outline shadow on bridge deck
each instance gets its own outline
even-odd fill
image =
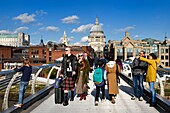
[[[108,100],[107,87],[106,88],[106,95],[107,100],[104,102],[99,101],[99,105],[98,106],[94,106],[94,99],[95,91],[95,87],[93,84],[92,80],[90,80],[89,84],[90,88],[88,93],[87,100],[79,101],[79,97],[76,96],[74,101],[73,102],[69,102],[69,104],[68,106],[64,106],[61,104],[55,104],[54,101],[54,95],[53,90],[48,96],[48,97],[44,98],[44,101],[41,100],[37,102],[30,107],[26,110],[22,111],[22,113],[29,113],[27,112],[36,113],[78,113],[167,113],[158,107],[157,108],[151,107],[150,108],[148,103],[147,105],[146,102],[147,101],[131,100],[131,96],[133,95],[133,89],[125,82],[121,79],[121,83],[119,85],[119,93],[116,98],[116,102],[117,103],[113,104]],[[92,75],[89,76],[92,77]]]

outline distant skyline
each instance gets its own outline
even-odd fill
[[[138,39],[151,38],[163,41],[166,33],[166,37],[170,38],[170,0],[29,0],[25,1],[21,0],[1,0],[0,7],[0,34],[11,34],[21,32],[23,32],[30,35],[31,40],[31,44],[39,44],[41,39],[42,38],[46,44],[49,41],[53,41],[59,44],[65,30],[70,44],[87,44],[87,38],[90,33],[90,29],[95,23],[96,16],[97,17],[102,28],[106,37],[106,43],[108,43],[108,40],[116,40],[120,41],[125,35],[125,31],[128,31],[131,38],[134,39]]]

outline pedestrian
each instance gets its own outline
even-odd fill
[[[19,93],[19,97],[18,104],[16,104],[13,106],[20,107],[24,104],[23,103],[25,91],[29,83],[32,71],[32,65],[31,67],[29,59],[24,59],[23,66],[20,68],[19,69],[17,68],[14,69],[15,72],[22,72],[21,81],[20,82]]]
[[[117,58],[119,59],[116,59],[116,64],[119,65],[120,69],[120,73],[123,69],[123,65],[121,59]],[[116,73],[117,77],[117,82],[120,83],[120,79],[119,76],[120,74],[117,69]]]
[[[70,47],[66,47],[65,50],[65,56],[63,58],[61,66],[61,75],[59,76],[62,76],[64,80],[63,81],[64,98],[64,100],[63,105],[66,106],[69,104],[68,101],[68,94],[71,89],[71,97],[70,101],[74,101],[74,94],[75,82],[77,75],[77,60],[76,56],[71,53],[71,49]]]
[[[107,79],[108,93],[110,97],[110,101],[114,104],[115,102],[116,96],[119,92],[118,86],[117,79],[116,71],[118,71],[119,74],[120,72],[120,66],[115,63],[117,62],[113,61],[113,58],[111,58],[108,63],[107,63],[105,67],[107,75]]]
[[[98,106],[99,100],[100,89],[102,92],[102,100],[100,101],[104,102],[105,100],[105,87],[106,81],[105,80],[106,72],[104,67],[104,63],[101,61],[99,61],[98,64],[98,69],[97,67],[94,71],[94,74],[95,74],[95,71],[99,69],[101,69],[101,72],[102,82],[100,83],[99,84],[94,82],[94,83],[96,87],[95,101],[95,106]],[[96,75],[94,75],[92,75],[94,76]]]
[[[154,53],[150,53],[149,55],[149,59],[145,58],[141,56],[139,58],[140,60],[148,63],[148,67],[146,75],[146,82],[149,82],[151,93],[151,100],[150,107],[152,107],[156,105],[156,93],[154,87],[156,80],[157,66],[158,63],[159,65],[160,59],[158,58],[157,57]]]
[[[79,94],[80,98],[80,102],[82,99],[86,100],[87,91],[88,91],[87,85],[88,81],[88,76],[90,68],[90,66],[88,60],[84,58],[83,54],[79,54],[78,63],[78,72],[77,76],[78,74],[76,81],[77,85],[76,90],[76,94]]]
[[[89,55],[85,52],[83,54],[83,58],[87,60],[85,61],[87,61],[89,66],[90,66],[90,68],[87,73],[88,75],[88,84],[89,82],[89,74],[92,67],[93,69],[93,64],[92,60]],[[87,88],[90,89],[90,88],[87,84]],[[91,72],[92,72],[92,71],[91,70]]]
[[[136,100],[138,97],[139,101],[143,101],[143,93],[144,89],[143,82],[144,74],[146,73],[147,63],[143,61],[142,62],[139,58],[139,55],[137,55],[133,61],[131,66],[132,72],[133,82],[134,96],[130,99],[132,100]],[[141,51],[140,54],[141,57],[145,57],[145,51]],[[139,89],[140,93],[138,95],[138,82],[139,84]]]

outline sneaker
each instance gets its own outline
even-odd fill
[[[106,99],[102,99],[101,101],[102,103],[106,101]]]
[[[136,100],[136,97],[132,97],[131,100]]]
[[[23,105],[21,104],[15,104],[14,106],[18,108],[19,108]]]
[[[98,101],[95,101],[95,106],[98,106]]]
[[[111,102],[113,104],[115,104],[115,100],[113,96]]]
[[[140,96],[139,101],[143,101],[143,97],[141,97]]]

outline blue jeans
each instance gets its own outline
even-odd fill
[[[137,75],[133,75],[133,80],[134,92],[134,96],[137,97],[143,97],[143,89],[144,91],[143,82],[143,74],[139,74]],[[138,95],[138,81],[139,83],[140,91],[140,95]]]
[[[156,93],[154,87],[155,82],[149,82],[151,93],[152,104],[153,103],[157,102],[156,101]]]
[[[19,97],[18,104],[23,104],[24,97],[25,91],[28,85],[28,82],[21,81],[20,84],[19,93]]]

